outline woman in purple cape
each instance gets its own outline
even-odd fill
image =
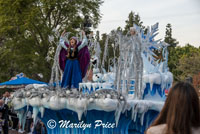
[[[82,42],[78,42],[78,39],[75,37],[71,37],[68,44],[64,39],[65,32],[64,31],[60,38],[60,45],[63,47],[60,52],[59,58],[59,62],[61,70],[64,71],[63,78],[62,77],[61,87],[70,89],[73,88],[79,88],[79,83],[81,83],[83,78],[85,77],[90,60],[90,56],[87,45],[88,43],[87,38],[84,31],[83,33],[82,31],[83,37],[83,38]]]

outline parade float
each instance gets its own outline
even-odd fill
[[[24,126],[28,111],[32,112],[34,121],[39,117],[46,126],[48,134],[143,134],[152,122],[157,116],[161,110],[165,100],[165,91],[171,87],[173,80],[172,72],[169,72],[167,63],[168,59],[167,44],[160,40],[156,40],[155,37],[158,33],[158,23],[147,29],[146,35],[140,27],[135,26],[125,35],[117,31],[114,31],[108,35],[104,46],[103,59],[100,59],[101,51],[99,43],[95,40],[91,40],[88,46],[90,50],[92,50],[89,68],[93,72],[92,81],[89,81],[86,76],[80,84],[78,89],[71,89],[61,88],[60,85],[63,73],[60,68],[59,63],[59,55],[63,45],[58,45],[55,55],[52,70],[50,82],[49,86],[45,85],[39,85],[33,84],[14,92],[12,101],[14,108],[17,113],[20,120],[20,124]],[[114,55],[112,59],[109,58],[108,51],[109,44],[112,46]],[[154,51],[160,51],[163,60],[156,60]],[[114,42],[112,44],[108,43],[110,39]],[[66,34],[66,41],[68,37],[68,34]],[[78,36],[81,41],[82,37]],[[116,50],[118,50],[118,54],[116,54]]]

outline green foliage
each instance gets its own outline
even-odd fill
[[[176,47],[176,45],[180,42],[176,41],[177,40],[173,38],[172,35],[172,28],[171,24],[168,23],[166,27],[165,37],[164,41],[169,44],[170,44],[170,47]]]
[[[183,55],[179,60],[179,65],[177,66],[177,70],[180,70],[181,74],[177,76],[182,80],[183,80],[188,77],[192,77],[200,72],[200,51],[195,51],[189,54],[185,55]]]
[[[18,73],[23,72],[29,77],[47,82],[49,81],[50,75],[51,70],[52,60],[47,60],[48,55],[52,58],[54,54],[56,46],[55,41],[54,43],[48,42],[49,35],[55,36],[53,30],[56,29],[60,32],[66,29],[71,32],[76,32],[79,28],[82,29],[85,16],[88,16],[92,23],[94,28],[96,28],[100,21],[101,16],[99,8],[102,3],[102,0],[61,0],[0,0],[0,56],[0,81],[4,81],[7,80]],[[38,77],[38,73],[43,74],[43,78]]]
[[[178,71],[176,65],[178,63],[178,59],[176,59],[180,56],[179,53],[179,48],[178,46],[175,50],[176,45],[177,47],[178,41],[172,37],[172,28],[171,24],[167,24],[166,27],[165,37],[164,41],[170,45],[168,48],[169,55],[168,58],[168,64],[169,70],[173,73],[175,81],[176,80],[180,79],[176,76],[180,73],[179,69]],[[177,56],[176,54],[177,52]]]
[[[193,76],[194,74],[200,72],[199,65],[200,67],[200,62],[198,60],[200,57],[200,49],[195,47],[188,44],[186,46],[182,47],[179,46],[174,48],[171,52],[170,55],[171,60],[168,61],[168,65],[171,70],[169,70],[173,73],[175,81],[178,80],[183,80],[188,76],[194,77]],[[190,63],[191,62],[193,63]]]

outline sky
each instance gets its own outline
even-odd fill
[[[155,39],[163,39],[165,35],[165,29],[167,24],[170,23],[172,26],[172,37],[178,40],[180,46],[184,46],[185,44],[189,43],[194,46],[199,47],[200,45],[200,0],[105,0],[100,9],[102,16],[101,22],[97,28],[100,32],[100,34],[106,33],[110,33],[111,30],[115,29],[119,26],[123,28],[125,27],[125,22],[128,18],[128,14],[132,11],[139,14],[145,26],[150,26],[158,22],[159,22],[159,35]]]

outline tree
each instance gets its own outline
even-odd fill
[[[179,43],[178,42],[175,38],[172,37],[172,28],[171,24],[168,23],[166,26],[165,38],[164,41],[169,44],[170,44],[170,47],[177,47],[175,46]]]
[[[190,44],[185,45],[187,46],[182,47],[178,46],[173,49],[172,50],[169,56],[170,56],[171,59],[168,62],[169,69],[171,67],[171,70],[170,70],[173,74],[174,75],[174,79],[175,81],[178,80],[182,80],[186,78],[186,73],[191,74],[192,74],[191,71],[193,68],[192,63],[191,65],[188,61],[189,58],[192,58],[189,60],[193,60],[194,63],[198,65],[199,62],[194,59],[198,58],[195,56],[199,55],[200,51],[200,49],[190,45]],[[186,67],[185,63],[189,64],[190,67]],[[192,75],[189,77],[193,77]],[[188,72],[189,70],[190,72],[190,73]],[[170,66],[171,65],[172,65],[174,66]]]
[[[134,25],[135,24],[139,26],[144,29],[146,28],[143,26],[143,22],[142,22],[140,17],[139,14],[136,14],[132,11],[131,11],[128,16],[128,20],[125,21],[126,25],[125,24],[125,28],[123,32],[125,34],[129,31],[130,27],[133,27]]]
[[[200,73],[200,52],[198,51],[192,51],[194,52],[187,54],[189,55],[184,55],[179,59],[179,63],[177,67],[177,69],[181,71],[181,75],[180,73],[179,77],[182,81],[183,80],[188,77],[192,77],[191,78],[195,75],[199,73]]]
[[[99,22],[101,17],[99,8],[102,3],[102,0],[85,1],[79,0],[5,0],[0,0],[0,37],[0,71],[0,80],[4,81],[18,73],[23,72],[29,77],[40,79],[47,82],[49,80],[50,76],[52,60],[52,56],[54,55],[57,39],[56,37],[53,43],[49,41],[49,36],[51,35],[55,37],[55,31],[56,29],[59,33],[65,29],[75,34],[78,29],[82,29],[85,16],[88,16],[92,23],[94,28],[96,28]],[[38,73],[43,74],[43,78],[39,78]]]
[[[176,68],[176,65],[178,61],[178,59],[176,59],[176,55],[177,57],[179,56],[174,54],[176,54],[175,50],[176,52],[175,47],[177,46],[178,42],[175,38],[172,37],[172,28],[171,24],[168,23],[166,26],[166,29],[164,41],[170,45],[168,48],[169,55],[168,60],[168,65],[169,69],[174,75],[174,79],[177,80],[176,74],[179,72],[175,72]]]

